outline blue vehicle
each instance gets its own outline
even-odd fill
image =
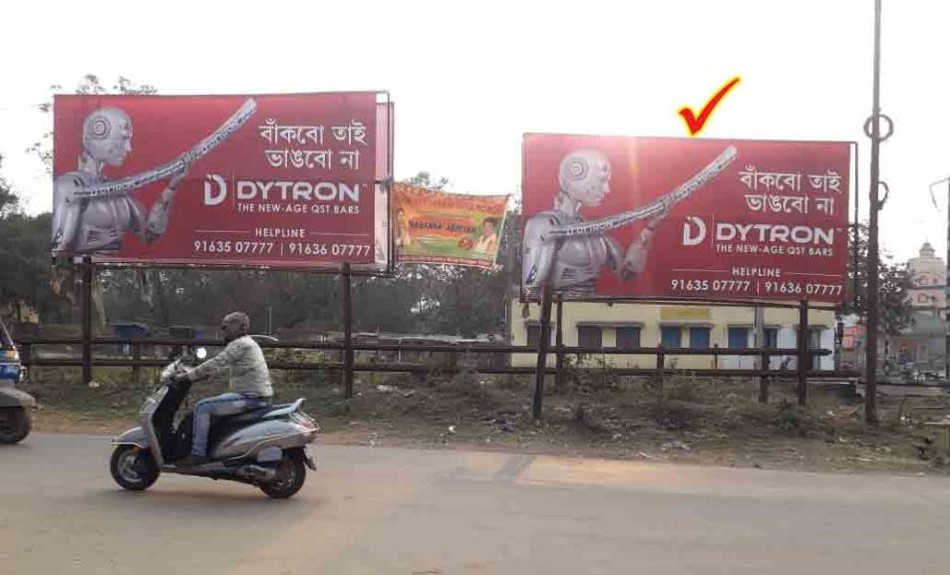
[[[31,419],[29,410],[35,406],[36,402],[32,396],[16,388],[25,373],[25,369],[21,364],[19,354],[9,333],[4,324],[0,320],[0,443],[13,444],[22,440],[29,434],[31,427]]]

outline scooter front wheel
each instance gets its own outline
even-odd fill
[[[151,486],[157,479],[160,473],[158,466],[150,451],[134,445],[118,445],[113,452],[110,463],[110,470],[113,478],[119,486],[127,490],[138,491],[144,490]]]
[[[10,444],[14,444],[24,439],[29,433],[31,429],[31,420],[30,415],[24,407],[5,407],[0,409],[0,443]]]

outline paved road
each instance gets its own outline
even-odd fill
[[[934,477],[852,476],[711,468],[450,451],[432,452],[395,449],[326,446],[317,448],[319,472],[311,474],[303,491],[290,501],[271,501],[253,487],[164,475],[148,493],[127,493],[116,488],[107,471],[108,437],[36,434],[20,446],[0,447],[0,573],[5,574],[280,574],[414,575],[469,574],[703,574],[944,573],[950,564],[950,479]]]

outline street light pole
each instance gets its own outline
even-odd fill
[[[933,188],[938,185],[946,182],[948,186],[947,227],[947,236],[946,271],[944,283],[944,291],[945,295],[944,306],[945,330],[945,379],[950,382],[950,177],[948,177],[933,183],[930,187],[931,195],[933,197]]]
[[[873,95],[872,114],[865,123],[864,128],[865,133],[871,140],[870,193],[868,243],[868,269],[867,310],[866,389],[865,422],[874,426],[879,422],[876,398],[878,347],[879,317],[879,259],[878,214],[887,199],[887,185],[880,181],[880,143],[893,134],[893,121],[881,113],[880,104],[881,14],[882,0],[875,0],[874,58],[873,63]],[[887,134],[881,135],[881,119],[887,122]],[[881,199],[879,190],[885,188],[885,196]]]
[[[950,280],[950,178],[946,178],[948,185],[948,232],[947,236],[948,240],[946,260],[947,270],[944,282],[944,287],[945,301],[944,299],[945,313],[945,379],[950,381],[950,289],[947,287]]]

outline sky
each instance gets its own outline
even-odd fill
[[[36,106],[49,99],[53,83],[70,90],[89,72],[111,84],[119,75],[156,86],[162,94],[261,93],[388,89],[396,106],[395,175],[400,180],[423,170],[450,180],[449,190],[472,193],[520,193],[522,136],[526,131],[644,136],[687,136],[677,110],[686,105],[698,110],[716,90],[735,75],[743,79],[715,111],[700,137],[858,141],[861,206],[867,207],[870,142],[861,129],[871,110],[874,0],[796,0],[541,1],[418,2],[386,0],[226,2],[168,0],[161,3],[32,0],[4,10],[0,55],[4,74],[0,100],[0,172],[22,197],[30,213],[51,209],[51,182],[40,161],[24,150],[51,127],[52,119]],[[915,255],[928,239],[941,254],[946,251],[948,184],[936,187],[937,205],[932,202],[930,184],[950,175],[950,80],[949,3],[944,0],[883,1],[881,107],[895,122],[895,134],[881,145],[881,174],[892,190],[880,219],[883,247],[901,260]]]

